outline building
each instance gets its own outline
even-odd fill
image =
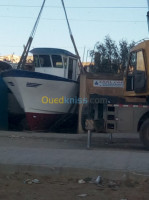
[[[16,63],[14,64],[19,63],[20,59],[21,56],[18,56],[13,54],[11,55],[0,56],[0,61],[4,61],[12,63]],[[32,63],[33,61],[33,56],[28,56],[27,59],[27,63]]]

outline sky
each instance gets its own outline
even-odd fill
[[[118,43],[120,40],[125,39],[129,42],[133,40],[136,42],[144,38],[149,38],[146,15],[148,10],[147,4],[147,0],[64,0],[65,5],[69,21],[74,38],[82,61],[90,61],[88,54],[89,51],[94,49],[96,42],[103,42],[106,35],[108,35]],[[23,45],[26,44],[37,17],[43,0],[27,0],[23,1],[17,0],[0,0],[0,56],[11,54],[21,55],[23,51]],[[61,2],[61,0],[46,0],[45,6],[34,38],[32,43],[31,48],[42,47],[49,47],[65,49],[74,53],[74,49],[70,39],[69,33],[64,13]]]

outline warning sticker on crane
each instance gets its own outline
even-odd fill
[[[93,80],[93,86],[96,87],[112,87],[123,88],[124,86],[124,85],[123,81],[119,80]]]

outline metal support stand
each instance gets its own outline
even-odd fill
[[[92,134],[91,130],[88,130],[87,145],[87,149],[90,149],[91,145],[91,138]]]
[[[111,132],[109,135],[109,144],[112,144],[113,142],[113,136]]]

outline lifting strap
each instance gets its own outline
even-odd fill
[[[65,7],[64,2],[65,1],[61,0],[65,15],[68,27],[71,40],[73,44],[75,51],[76,54],[78,58],[80,70],[82,74],[83,72],[84,74],[85,70],[80,59],[80,57],[76,46],[72,32],[70,26],[66,11]]]

